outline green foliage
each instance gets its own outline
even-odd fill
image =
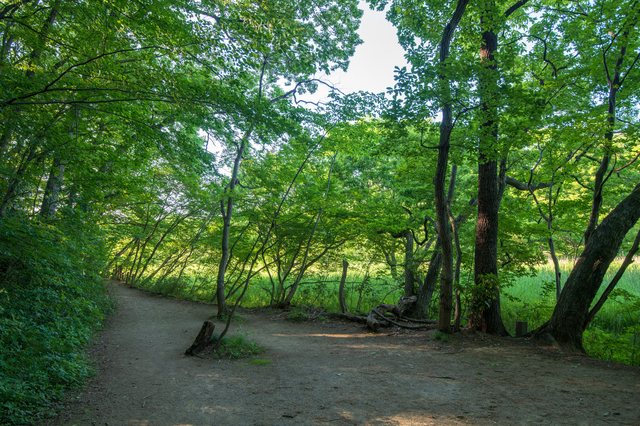
[[[640,323],[624,328],[621,333],[607,333],[599,327],[591,327],[584,332],[583,339],[583,344],[588,354],[597,358],[601,359],[614,361],[636,366],[640,366]]]
[[[610,295],[608,300],[595,317],[583,335],[583,345],[588,354],[597,358],[637,365],[640,340],[637,327],[640,321],[640,267],[636,264],[632,264],[628,269],[616,288]],[[555,306],[555,283],[553,279],[553,266],[549,264],[538,268],[536,277],[522,277],[503,293],[509,297],[502,298],[502,313],[505,324],[510,332],[514,333],[516,321],[527,321],[531,331],[549,320]],[[568,275],[573,262],[564,259],[560,264],[564,276]],[[615,268],[620,262],[616,262],[607,276],[599,294],[597,299],[615,273]]]
[[[622,287],[614,289],[610,294],[607,302],[596,316],[583,336],[583,344],[587,353],[597,358],[610,360],[638,366],[640,362],[640,292],[636,282],[635,294]],[[640,268],[636,266],[634,276],[640,275]]]
[[[443,343],[448,343],[449,341],[449,336],[447,333],[439,332],[441,331],[437,331],[431,336],[431,340],[436,341],[440,341]]]
[[[287,320],[294,322],[304,322],[309,320],[311,316],[307,313],[297,309],[294,309],[294,310],[287,312]]]
[[[471,318],[480,316],[483,311],[490,307],[497,291],[498,293],[502,287],[500,279],[492,274],[485,275],[479,275],[478,280],[469,284],[467,291],[469,307],[469,317]]]
[[[250,342],[245,338],[253,332],[244,332],[238,327],[234,336],[224,336],[216,352],[217,357],[224,359],[241,359],[260,354],[264,352],[265,348],[254,342]],[[219,338],[219,334],[215,333],[210,340],[213,342],[217,342]]]
[[[102,280],[97,273],[101,261],[99,236],[94,234],[93,243],[90,230],[68,224],[57,227],[19,218],[4,218],[0,223],[0,424],[32,424],[40,421],[50,413],[53,403],[63,397],[65,391],[81,385],[92,372],[89,361],[84,354],[85,346],[93,334],[101,325],[105,312],[109,310],[110,303],[104,292]]]
[[[476,296],[475,304],[478,305],[480,310],[490,307],[495,294],[495,289],[500,287],[500,282],[496,276],[491,274],[477,276],[478,280],[473,284],[471,293]]]

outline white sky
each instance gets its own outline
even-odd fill
[[[366,2],[361,1],[359,7],[365,11],[358,31],[363,43],[357,47],[347,72],[337,71],[328,76],[323,76],[322,79],[338,88],[347,94],[352,92],[367,91],[375,93],[386,92],[387,87],[394,87],[394,67],[401,67],[407,65],[402,47],[398,43],[395,28],[385,18],[385,12],[372,11]],[[321,86],[318,90],[317,94],[313,95],[313,100],[317,100],[326,96],[328,90],[323,90]],[[307,94],[303,99],[311,100]]]

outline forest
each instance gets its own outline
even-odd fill
[[[640,157],[638,104],[640,91],[640,5],[637,1],[459,0],[454,2],[402,0],[316,0],[301,3],[290,0],[4,0],[0,6],[0,368],[0,422],[12,424],[38,418],[69,389],[84,382],[92,370],[83,349],[113,307],[103,287],[104,278],[114,278],[145,290],[214,303],[217,318],[228,318],[235,306],[268,306],[304,318],[313,306],[328,313],[340,311],[338,288],[342,275],[348,311],[362,316],[378,305],[416,296],[406,316],[436,322],[440,333],[455,333],[464,328],[500,336],[515,335],[515,321],[528,321],[529,336],[551,338],[563,349],[640,366],[640,269],[634,264],[640,241]],[[395,68],[395,85],[385,93],[344,93],[322,77],[347,68],[358,44],[362,6],[382,11],[395,28],[409,66]],[[309,97],[321,88],[330,92],[323,100]]]

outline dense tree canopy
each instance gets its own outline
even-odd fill
[[[2,359],[1,392],[7,393],[5,382],[20,380],[24,399],[7,406],[5,417],[20,422],[19,407],[42,405],[38,389],[64,390],[59,371],[68,371],[71,383],[87,373],[71,359],[67,347],[80,348],[107,308],[100,293],[100,277],[115,277],[136,286],[215,301],[220,318],[231,314],[226,302],[239,302],[249,289],[265,296],[261,303],[286,309],[298,303],[330,304],[325,300],[306,300],[312,284],[328,300],[330,272],[338,272],[344,259],[365,277],[358,281],[358,304],[379,285],[386,295],[417,297],[408,313],[412,318],[437,318],[439,331],[450,332],[465,327],[502,335],[510,334],[501,312],[501,297],[518,277],[536,275],[537,267],[548,260],[553,266],[553,282],[536,282],[536,290],[556,296],[534,334],[549,334],[565,347],[584,351],[582,336],[619,281],[602,282],[616,257],[627,257],[618,273],[622,276],[637,250],[640,191],[638,124],[640,38],[638,2],[465,1],[369,0],[395,26],[409,66],[396,71],[396,85],[386,94],[332,92],[327,103],[304,102],[304,95],[327,83],[317,76],[346,68],[360,40],[357,31],[362,13],[356,0],[176,1],[17,0],[0,5],[0,278]],[[27,374],[20,359],[57,357],[46,375]],[[36,342],[58,337],[66,327],[78,329],[52,350]],[[572,272],[564,277],[560,262],[569,258]],[[25,300],[37,300],[31,310]]]

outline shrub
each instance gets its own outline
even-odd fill
[[[97,272],[100,264],[95,248],[70,227],[52,226],[38,222],[11,218],[0,221],[0,424],[35,424],[50,413],[54,402],[64,397],[64,392],[83,383],[92,370],[84,354],[85,346],[102,321],[109,304],[104,294],[102,281]]]
[[[250,342],[245,338],[252,332],[242,332],[240,327],[238,328],[235,335],[230,337],[224,336],[217,350],[217,355],[219,358],[232,359],[239,359],[246,358],[253,355],[257,355],[264,352],[265,348],[254,342]],[[211,342],[217,342],[219,338],[219,334],[215,333],[212,337]]]

